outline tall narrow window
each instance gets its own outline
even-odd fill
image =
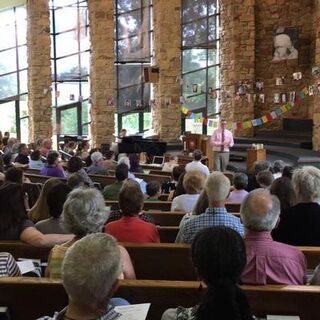
[[[51,11],[51,49],[52,79],[53,87],[52,104],[54,108],[53,117],[55,122],[54,125],[59,140],[60,135],[89,135],[90,112],[88,103],[90,94],[89,78],[90,60],[90,49],[89,28],[87,0],[50,0]]]
[[[210,133],[210,128],[203,124],[203,119],[212,118],[216,118],[219,111],[218,99],[219,83],[219,40],[218,36],[219,22],[219,13],[218,0],[182,0],[182,7],[182,79],[181,83],[182,93],[186,106],[193,114],[191,118],[184,116],[182,121],[183,131],[190,131],[194,133]]]
[[[27,96],[27,57],[26,34],[27,30],[26,11],[26,7],[22,6],[0,11],[0,32],[1,36],[0,47],[0,130],[10,132],[11,136],[16,136],[20,141],[28,142],[28,119]]]
[[[116,55],[115,65],[117,84],[116,90],[117,98],[117,112],[118,130],[125,128],[131,134],[151,128],[150,115],[150,84],[144,83],[143,76],[143,68],[151,64],[152,19],[151,20],[152,10],[152,5],[151,0],[115,0],[115,47]]]

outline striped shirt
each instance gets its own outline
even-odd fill
[[[244,228],[240,221],[240,218],[234,216],[228,213],[225,208],[207,208],[204,214],[202,214],[186,221],[182,226],[177,237],[178,241],[175,242],[189,243],[193,243],[192,242],[197,232],[203,229],[216,226],[223,226],[228,227],[235,230],[242,236],[244,235]]]
[[[19,268],[15,260],[11,254],[6,252],[1,252],[0,255],[0,277],[14,277],[22,275],[20,273],[20,272]]]
[[[96,320],[114,320],[118,319],[121,315],[115,311],[111,305],[109,305],[105,313],[97,318]],[[65,319],[65,316],[67,311],[67,307],[58,313],[57,311],[52,318],[47,316],[39,318],[37,319],[40,320],[61,320]]]

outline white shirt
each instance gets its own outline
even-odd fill
[[[208,168],[208,167],[202,164],[201,161],[196,161],[194,160],[186,165],[185,170],[186,172],[195,171],[199,171],[205,175],[206,176],[207,176],[211,173],[210,172]]]
[[[199,194],[184,194],[179,196],[178,196],[173,199],[171,207],[171,211],[177,211],[188,212],[192,212],[195,205],[199,197]]]

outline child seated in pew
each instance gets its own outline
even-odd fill
[[[244,173],[240,173],[240,172],[234,174],[233,183],[233,189],[230,193],[228,199],[227,197],[227,202],[240,203],[241,203],[248,193],[245,189],[247,188],[248,182],[248,176]]]
[[[161,194],[161,187],[159,182],[157,181],[151,181],[147,183],[146,187],[146,191],[147,199],[144,201],[158,201]]]
[[[105,226],[105,232],[115,237],[120,242],[135,242],[139,243],[160,242],[160,239],[158,231],[155,225],[144,221],[138,217],[141,212],[144,204],[144,197],[138,184],[134,181],[128,180],[122,187],[119,194],[119,206],[122,212],[123,216],[120,220],[109,223]]]
[[[196,236],[192,244],[191,252],[193,265],[196,269],[200,279],[204,282],[207,287],[202,300],[199,305],[189,308],[180,307],[166,310],[162,316],[161,320],[176,320],[180,319],[189,320],[220,319],[230,319],[253,320],[248,301],[243,291],[238,285],[242,271],[246,264],[246,255],[244,243],[242,237],[235,231],[226,227],[213,227],[199,231]]]

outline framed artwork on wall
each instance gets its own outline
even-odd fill
[[[299,36],[298,27],[280,27],[275,30],[274,35],[273,42],[274,46],[273,51],[273,61],[278,61],[287,60],[298,59],[298,49],[299,41],[298,34]]]

